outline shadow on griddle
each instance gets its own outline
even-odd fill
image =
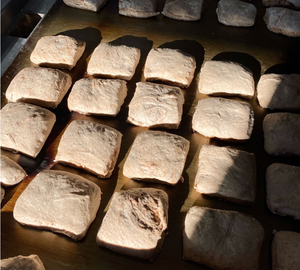
[[[229,61],[238,63],[250,69],[253,74],[255,85],[257,85],[259,79],[261,74],[261,66],[258,60],[252,56],[246,53],[236,52],[224,52],[218,54],[212,58],[212,60],[221,61]]]
[[[282,64],[277,64],[268,68],[265,72],[264,74],[276,73],[277,74],[291,74],[295,73],[296,74],[300,74],[300,67],[299,63],[280,63]]]
[[[102,38],[100,30],[91,27],[87,27],[87,28],[71,30],[69,30],[62,32],[61,32],[56,35],[65,35],[86,42],[86,46],[84,54],[90,55],[99,44],[101,42]]]
[[[108,42],[112,45],[125,45],[131,47],[139,48],[140,49],[142,54],[145,53],[147,56],[147,54],[152,47],[153,43],[154,42],[150,40],[146,37],[139,37],[130,35],[127,35],[120,37],[110,42]]]

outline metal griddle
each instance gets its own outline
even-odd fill
[[[1,244],[2,258],[23,255],[38,254],[47,270],[56,269],[181,269],[209,269],[182,259],[182,233],[185,215],[189,208],[195,205],[227,210],[233,210],[248,214],[259,220],[265,229],[265,239],[261,250],[260,265],[261,270],[271,269],[271,243],[273,236],[273,230],[287,230],[300,232],[300,222],[293,219],[272,214],[267,208],[265,192],[265,172],[268,165],[277,162],[295,165],[300,165],[299,157],[273,157],[264,152],[262,122],[265,115],[272,112],[258,106],[256,96],[248,102],[253,106],[255,114],[255,124],[251,139],[245,143],[231,143],[206,138],[199,134],[191,131],[191,120],[197,100],[208,97],[197,92],[197,84],[199,72],[203,63],[211,59],[237,61],[251,69],[257,85],[260,76],[266,72],[287,73],[300,73],[300,38],[291,38],[270,32],[266,27],[263,18],[265,9],[259,0],[252,1],[258,10],[255,26],[248,28],[240,28],[224,26],[218,22],[216,12],[217,0],[205,1],[205,9],[200,21],[192,22],[176,21],[160,15],[154,18],[144,19],[125,17],[118,14],[118,0],[110,0],[100,12],[96,13],[76,9],[66,6],[62,0],[58,0],[37,28],[1,79],[2,87],[2,107],[7,103],[4,94],[12,78],[23,68],[35,65],[30,62],[29,57],[38,39],[47,35],[65,34],[85,41],[87,45],[85,52],[74,69],[65,72],[71,75],[74,82],[85,76],[87,64],[94,49],[101,42],[111,42],[141,48],[142,56],[134,77],[128,84],[128,95],[120,112],[115,118],[85,116],[75,113],[70,113],[67,108],[67,95],[57,109],[53,110],[57,117],[57,122],[44,147],[36,159],[2,150],[1,153],[10,157],[23,166],[30,176],[16,187],[6,188],[6,194],[1,213]],[[181,124],[178,130],[169,130],[169,132],[183,136],[190,141],[190,149],[183,175],[184,181],[174,186],[134,181],[123,176],[122,171],[124,162],[136,135],[147,129],[134,126],[126,122],[128,111],[128,105],[135,91],[135,82],[144,81],[143,70],[147,54],[152,47],[162,47],[177,48],[194,55],[197,61],[197,67],[194,80],[189,88],[183,91],[185,98],[184,110]],[[82,241],[76,242],[63,235],[20,225],[14,220],[12,211],[15,201],[31,180],[40,170],[52,168],[68,171],[81,175],[99,185],[103,193],[101,204],[96,218]],[[169,232],[163,245],[163,249],[154,262],[145,261],[120,254],[98,247],[95,240],[98,229],[107,210],[112,194],[121,189],[128,189],[135,187],[153,187],[165,190],[169,196]],[[254,153],[257,161],[257,198],[254,206],[245,207],[199,194],[193,189],[194,179],[197,171],[198,155],[202,144],[211,144],[232,147]],[[88,119],[108,125],[119,130],[123,135],[121,150],[115,169],[110,179],[100,179],[82,170],[55,164],[54,159],[61,133],[68,123],[75,119]],[[159,10],[163,9],[164,1],[160,1]]]

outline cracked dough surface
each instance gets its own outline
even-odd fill
[[[154,258],[161,249],[166,232],[168,219],[168,195],[162,190],[151,188],[133,188],[128,190],[114,193],[110,205],[97,234],[97,241],[98,245],[105,247],[120,253],[149,260],[153,260]]]

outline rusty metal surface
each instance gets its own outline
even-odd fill
[[[62,0],[58,0],[3,76],[1,82],[2,107],[7,103],[4,94],[12,78],[23,68],[33,65],[28,58],[38,39],[47,35],[65,34],[86,41],[87,45],[85,52],[75,67],[70,71],[64,71],[72,76],[73,82],[85,76],[86,69],[91,53],[100,42],[112,42],[141,48],[142,56],[134,77],[128,84],[128,95],[120,112],[115,118],[103,117],[91,117],[69,112],[66,105],[67,95],[54,112],[57,116],[57,122],[38,158],[34,159],[2,150],[2,154],[9,156],[23,166],[30,175],[27,179],[17,186],[6,189],[6,196],[1,213],[1,244],[2,258],[20,255],[38,254],[47,269],[171,269],[209,269],[204,266],[182,260],[182,232],[185,215],[189,208],[194,205],[239,211],[251,215],[260,221],[265,229],[265,240],[262,247],[260,262],[260,269],[271,269],[271,255],[270,248],[274,230],[288,230],[300,232],[300,222],[288,217],[283,217],[273,214],[268,210],[265,199],[265,172],[268,165],[275,162],[300,165],[299,158],[270,157],[264,150],[262,124],[264,116],[271,112],[259,107],[255,96],[248,102],[253,106],[255,114],[255,124],[251,139],[245,143],[228,143],[209,139],[191,131],[191,121],[195,105],[204,95],[197,93],[197,82],[201,65],[206,61],[213,59],[222,59],[240,62],[252,70],[257,85],[260,76],[266,72],[289,73],[293,72],[300,73],[300,38],[291,38],[269,32],[263,21],[264,8],[259,0],[253,2],[258,10],[255,26],[248,28],[239,28],[224,26],[218,22],[216,12],[217,0],[206,1],[204,12],[200,21],[194,22],[186,22],[173,20],[162,16],[146,19],[141,19],[125,17],[118,14],[118,0],[110,0],[100,12],[96,13],[74,9],[63,4]],[[185,181],[173,187],[160,184],[138,182],[124,177],[122,173],[123,164],[136,135],[146,129],[133,126],[126,122],[128,111],[127,106],[133,96],[136,82],[143,81],[143,69],[147,55],[152,47],[165,47],[181,49],[195,56],[197,63],[195,77],[190,87],[184,91],[185,101],[182,121],[178,130],[168,131],[183,136],[189,140],[191,145],[183,175]],[[55,169],[61,169],[79,174],[99,185],[103,194],[100,209],[86,236],[82,241],[76,242],[65,236],[20,225],[13,219],[12,210],[17,198],[38,171],[51,167]],[[97,246],[95,239],[99,227],[107,209],[112,194],[121,189],[127,189],[133,187],[154,187],[163,189],[168,193],[170,202],[169,217],[169,232],[163,245],[163,249],[154,262],[148,262],[115,253]],[[193,188],[197,167],[199,150],[204,143],[233,147],[254,153],[257,161],[257,196],[255,206],[246,207],[198,194]],[[80,118],[94,120],[118,129],[123,135],[121,150],[115,169],[110,179],[100,179],[81,170],[56,164],[53,161],[61,133],[69,121]],[[160,11],[163,6],[163,0],[158,7]]]

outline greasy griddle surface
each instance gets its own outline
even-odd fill
[[[110,42],[138,47],[143,52],[134,78],[128,84],[128,95],[120,112],[115,118],[82,116],[76,113],[70,113],[67,108],[67,96],[54,112],[57,117],[57,122],[43,149],[37,158],[33,159],[1,150],[3,154],[9,156],[20,163],[30,175],[24,182],[7,190],[1,214],[1,244],[2,258],[20,255],[38,254],[47,270],[54,269],[209,269],[194,263],[182,260],[182,230],[186,213],[190,207],[194,205],[239,211],[251,215],[260,221],[265,229],[265,240],[263,244],[260,261],[260,269],[271,269],[271,256],[270,250],[273,230],[288,230],[300,232],[300,223],[290,218],[272,214],[268,209],[265,200],[265,172],[268,165],[275,162],[300,165],[299,158],[289,158],[271,157],[264,152],[262,125],[263,117],[271,111],[260,108],[255,97],[249,101],[255,111],[255,124],[251,139],[245,143],[230,143],[211,140],[191,131],[191,121],[195,106],[199,99],[208,97],[197,93],[198,75],[203,62],[213,59],[238,61],[252,70],[256,84],[260,76],[266,72],[290,73],[295,72],[300,73],[300,39],[275,34],[267,30],[262,18],[265,10],[260,1],[253,1],[258,10],[256,22],[252,28],[239,28],[224,26],[218,22],[216,14],[217,0],[205,1],[205,9],[200,22],[186,22],[173,20],[160,15],[154,18],[142,19],[125,17],[118,14],[118,0],[112,0],[98,13],[79,10],[64,5],[63,0],[58,0],[29,40],[2,78],[2,107],[7,103],[4,94],[12,78],[23,68],[34,65],[29,60],[30,54],[39,38],[48,35],[65,34],[86,41],[86,51],[72,71],[64,71],[72,76],[74,82],[85,76],[86,67],[92,52],[100,42]],[[168,131],[182,136],[190,141],[191,145],[183,175],[185,181],[173,187],[167,185],[146,183],[134,181],[123,176],[122,171],[124,162],[135,137],[147,128],[136,127],[127,123],[128,105],[134,93],[136,81],[144,81],[143,72],[146,56],[152,47],[164,47],[181,49],[195,56],[197,63],[195,77],[190,87],[184,91],[185,101],[182,122],[178,130]],[[100,209],[85,238],[78,243],[65,236],[20,225],[13,218],[12,210],[16,199],[28,184],[37,172],[45,168],[60,169],[80,174],[100,186],[103,194]],[[149,262],[126,256],[98,247],[95,240],[98,229],[107,210],[111,196],[116,191],[133,187],[150,187],[161,188],[168,193],[170,202],[169,215],[169,232],[163,245],[163,249],[154,262]],[[194,180],[197,170],[198,156],[201,144],[209,144],[228,146],[255,153],[257,163],[257,198],[254,207],[245,207],[198,194],[193,188]],[[119,130],[123,135],[121,150],[115,169],[110,179],[100,179],[79,169],[54,164],[54,159],[61,133],[68,123],[75,119],[90,119],[110,126]],[[164,4],[161,0],[159,8],[161,11]]]

